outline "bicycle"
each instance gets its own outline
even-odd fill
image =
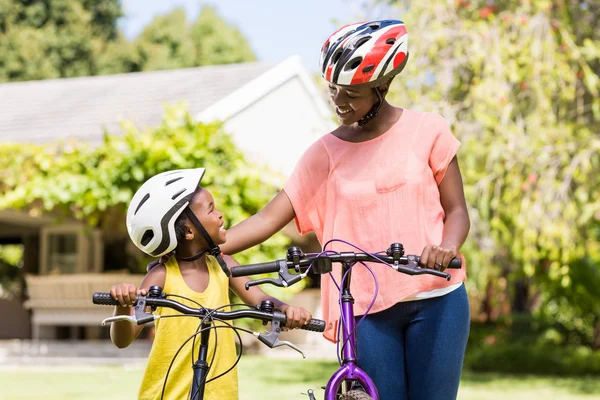
[[[358,262],[366,266],[365,262],[385,264],[402,273],[410,275],[430,274],[450,280],[451,276],[446,272],[420,267],[420,256],[404,255],[403,244],[393,242],[385,252],[369,253],[345,241],[332,239],[323,246],[324,250],[330,242],[337,241],[350,245],[361,251],[361,253],[324,251],[320,253],[304,254],[299,247],[288,248],[286,259],[263,263],[233,267],[231,272],[234,277],[278,272],[278,277],[258,279],[246,283],[246,289],[253,285],[270,284],[281,287],[287,287],[296,283],[307,276],[309,270],[318,275],[332,272],[332,262],[342,263],[342,281],[340,291],[340,331],[342,336],[337,342],[342,344],[342,357],[338,348],[338,360],[340,367],[331,377],[325,387],[325,400],[379,400],[377,389],[372,380],[357,364],[356,339],[356,324],[354,315],[353,298],[350,292],[351,272],[354,265]],[[461,269],[462,261],[459,257],[451,261],[449,268]],[[313,390],[308,391],[309,400],[316,400]],[[300,274],[291,274],[288,269],[293,269]]]
[[[133,324],[142,325],[162,317],[147,311],[148,306],[152,312],[158,307],[167,307],[177,311],[181,314],[164,316],[161,318],[174,317],[194,317],[201,318],[200,329],[188,338],[180,349],[200,334],[200,342],[197,359],[192,366],[194,372],[191,387],[191,400],[203,400],[206,380],[210,366],[207,361],[210,333],[212,329],[223,328],[229,328],[234,329],[241,346],[242,342],[238,330],[250,333],[257,337],[259,341],[271,348],[287,346],[297,351],[305,358],[304,353],[295,345],[287,341],[278,340],[282,327],[286,326],[286,314],[276,309],[272,301],[268,300],[263,301],[260,306],[255,307],[242,304],[229,304],[216,309],[207,309],[198,304],[200,308],[193,308],[174,300],[168,299],[168,294],[163,293],[162,288],[157,286],[151,286],[146,296],[138,295],[134,307],[134,315],[122,315],[110,317],[102,321],[102,326],[117,321],[127,321]],[[251,331],[247,329],[233,326],[224,321],[247,318],[263,321],[263,325],[270,322],[270,332],[260,333]],[[92,297],[93,304],[116,306],[120,305],[109,293],[95,292]],[[325,328],[325,322],[318,319],[312,319],[309,323],[301,327],[301,329],[318,332],[323,332]],[[244,306],[255,309],[247,309],[228,311],[219,311],[220,309],[235,306]],[[241,358],[242,350],[241,348],[238,357],[234,365],[228,370],[224,374],[232,370]],[[214,325],[214,321],[225,322],[225,326]],[[163,386],[163,398],[168,376],[168,371]],[[177,357],[177,352],[172,359]]]

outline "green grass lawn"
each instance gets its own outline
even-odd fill
[[[3,367],[0,371],[0,400],[22,400],[26,399],[65,400],[73,399],[88,400],[129,400],[135,398],[144,367],[88,367],[74,366],[72,367],[21,367],[14,369]],[[329,374],[335,369],[336,365],[330,362],[271,359],[247,356],[242,359],[240,367],[240,400],[267,400],[308,399],[300,394],[312,387],[318,398],[323,398],[320,386],[325,384]],[[600,379],[595,377],[585,378],[564,378],[529,376],[512,376],[492,374],[476,374],[466,373],[463,378],[459,395],[460,400],[517,400],[544,399],[563,400],[596,399],[600,398]]]

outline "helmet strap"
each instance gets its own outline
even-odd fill
[[[365,116],[358,121],[358,125],[361,127],[364,126],[373,119],[377,116],[378,112],[381,107],[383,103],[383,97],[381,92],[378,88],[374,88],[375,92],[378,99],[377,103],[375,104]]]
[[[194,261],[200,258],[209,251],[206,249],[202,251],[193,256],[189,257],[176,257],[179,259],[183,261],[189,262]]]
[[[204,250],[193,256],[185,258],[179,256],[178,258],[184,261],[193,261],[202,257],[205,253],[209,253],[211,255],[216,258],[223,271],[229,278],[230,272],[226,264],[221,255],[221,251],[219,246],[215,245],[212,239],[190,208],[186,207],[184,210],[185,214],[199,231],[207,243],[209,248]]]

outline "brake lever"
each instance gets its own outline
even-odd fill
[[[137,320],[137,324],[140,325],[153,321],[157,319],[161,317],[150,313],[146,313],[146,296],[137,296],[135,307],[135,316]]]
[[[134,316],[128,315],[116,315],[118,316],[108,317],[110,318],[105,318],[101,323],[102,326],[106,326],[108,324],[119,321],[127,321],[131,323],[132,324],[137,325],[137,320]]]
[[[292,343],[288,341],[280,341],[278,339],[273,347],[287,346],[293,349],[302,355],[302,356],[305,360],[306,357],[302,350]]]
[[[128,315],[119,315],[111,317],[104,319],[101,323],[102,326],[106,326],[106,325],[114,322],[123,321],[127,321],[135,325],[142,325],[160,318],[160,316],[153,314],[147,313],[143,318],[139,319],[134,316]]]
[[[266,284],[268,283],[280,287],[284,287],[286,288],[296,283],[306,277],[307,275],[306,273],[298,274],[289,274],[288,268],[286,260],[279,260],[279,269],[278,273],[279,275],[277,279],[269,278],[259,279],[247,282],[246,281],[245,287],[247,291],[251,286]]]
[[[287,346],[295,350],[301,354],[303,358],[306,358],[305,354],[296,346],[292,343],[288,341],[280,341],[278,338],[281,332],[281,322],[287,317],[282,312],[278,311],[274,311],[273,315],[273,319],[271,323],[271,331],[267,333],[263,333],[261,334],[254,332],[254,334],[262,343],[266,345],[270,348],[274,348],[283,346]]]
[[[442,277],[449,281],[451,280],[451,275],[442,271],[440,271],[428,268],[421,267],[412,256],[408,256],[408,260],[409,260],[408,264],[404,265],[397,265],[397,270],[403,272],[407,273],[411,275],[422,275],[427,274]]]
[[[286,286],[282,280],[280,279],[265,278],[263,279],[252,280],[245,283],[245,287],[247,291],[251,286],[253,286],[260,285],[269,283],[275,286],[281,287],[285,287]]]
[[[134,316],[128,315],[120,315],[107,318],[102,321],[101,325],[104,326],[110,323],[121,321],[127,321],[135,325],[142,325],[160,318],[161,316],[145,312],[146,306],[146,296],[137,296],[134,308]]]

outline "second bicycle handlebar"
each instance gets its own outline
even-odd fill
[[[145,296],[145,302],[146,306],[163,307],[171,308],[185,315],[196,316],[202,318],[209,316],[212,318],[224,320],[231,320],[243,318],[250,318],[269,322],[273,320],[274,313],[280,311],[245,310],[223,311],[216,311],[208,309],[190,307],[175,301],[159,297]],[[109,294],[111,293],[95,292],[92,298],[93,304],[113,306],[119,306],[122,305]],[[309,323],[299,328],[310,331],[323,332],[325,329],[325,321],[317,319],[312,319]],[[285,326],[286,320],[285,314],[281,312],[282,325]],[[152,319],[146,321],[142,320],[137,324],[149,323]]]

